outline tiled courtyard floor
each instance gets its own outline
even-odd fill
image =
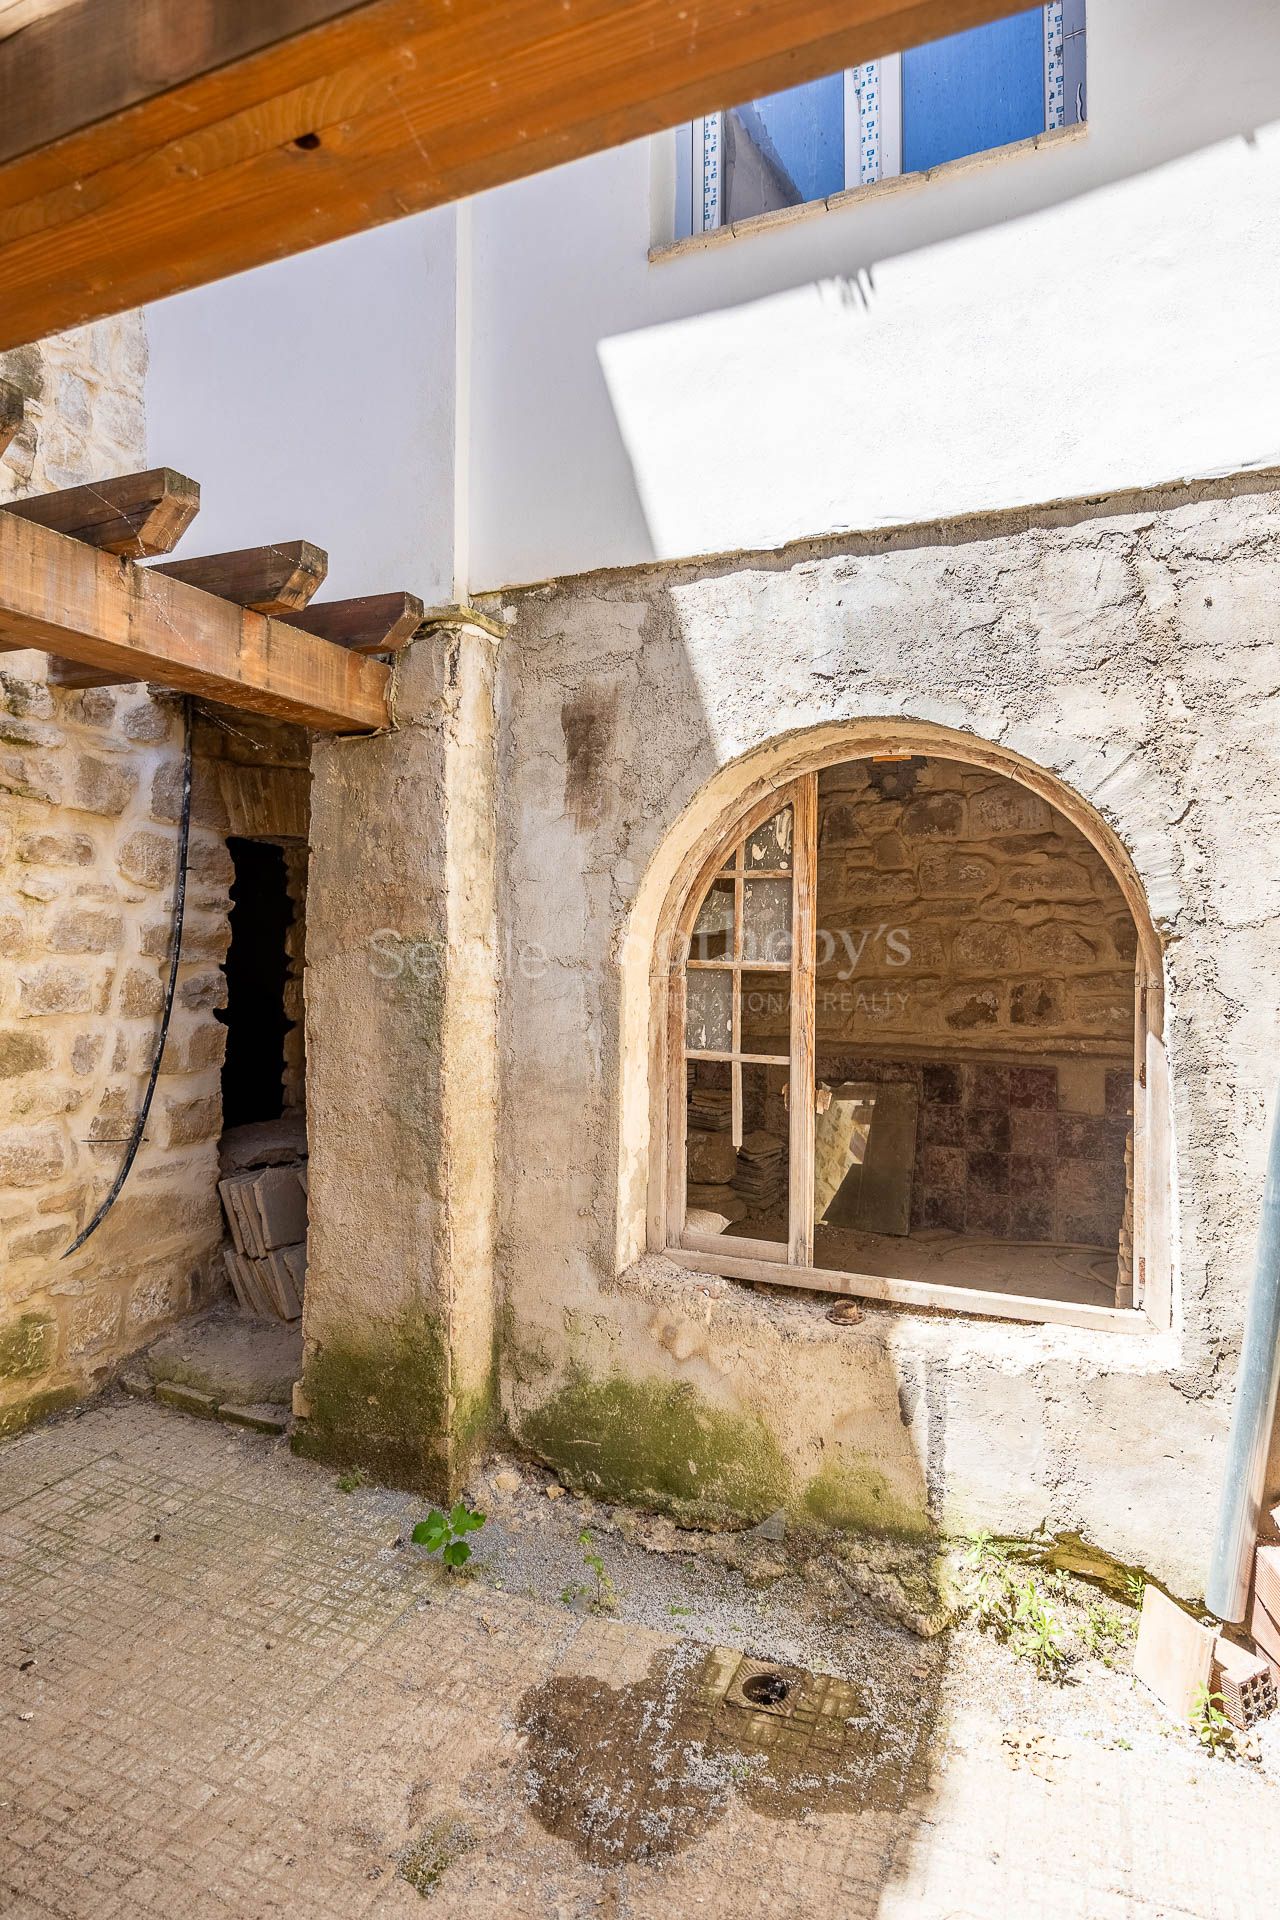
[[[761,1792],[756,1761],[692,1764],[677,1732],[698,1720],[693,1683],[708,1652],[674,1624],[670,1635],[444,1574],[399,1541],[415,1509],[402,1495],[337,1492],[333,1473],[294,1460],[282,1445],[135,1402],[111,1401],[0,1449],[0,1912],[17,1920],[315,1920],[397,1915],[601,1917],[940,1920],[1112,1920],[1182,1916],[1260,1920],[1280,1893],[1280,1790],[1258,1768],[1203,1757],[1130,1697],[1045,1700],[1042,1730],[1028,1726],[1026,1699],[1011,1697],[1007,1654],[965,1634],[943,1652],[937,1716],[900,1750],[875,1752],[861,1790]],[[623,1864],[597,1865],[600,1833],[626,1838]],[[1138,1713],[1137,1732],[1119,1733],[1119,1710]]]

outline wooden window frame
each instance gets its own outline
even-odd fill
[[[666,980],[664,1207],[659,1250],[693,1271],[857,1297],[905,1307],[1128,1334],[1167,1328],[1173,1319],[1167,1065],[1162,1038],[1162,982],[1140,930],[1135,976],[1135,1094],[1131,1205],[1134,1276],[1134,1305],[1103,1307],[814,1267],[814,1101],[794,1099],[794,1089],[815,1084],[815,994],[817,771],[781,783],[743,813],[699,870],[675,917]],[[701,1233],[686,1227],[687,1067],[689,1058],[730,1058],[687,1049],[685,982],[695,924],[713,880],[726,874],[744,841],[788,805],[793,808],[790,1048],[788,1236],[784,1243]],[[741,1140],[740,1075],[735,1071],[731,1106],[735,1145]],[[741,887],[735,898],[734,960],[740,969]],[[1078,826],[1078,812],[1045,795]],[[740,1060],[740,1031],[735,1013],[733,1041]],[[1132,910],[1133,886],[1121,883]]]

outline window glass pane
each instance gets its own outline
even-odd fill
[[[730,110],[724,116],[724,223],[822,198],[844,189],[844,76],[840,72],[825,79],[760,98]]]
[[[743,917],[743,959],[750,963],[789,964],[791,956],[792,883],[788,880],[748,880],[744,884]]]
[[[790,872],[792,868],[792,811],[788,806],[746,838],[744,850],[744,865],[749,870],[769,869]]]
[[[696,921],[691,940],[689,957],[696,961],[732,959],[733,952],[734,881],[717,880],[713,883],[704,900]]]
[[[743,1053],[786,1056],[789,1050],[791,1011],[791,986],[789,973],[758,973],[744,972],[742,979],[741,1043]]]
[[[731,1049],[733,975],[730,971],[690,970],[686,974],[686,1046],[689,1051],[727,1052]]]
[[[1038,6],[1005,20],[990,23],[905,52],[902,57],[902,171],[920,170],[1034,135],[1045,130],[1043,8]]]

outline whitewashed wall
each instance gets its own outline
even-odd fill
[[[796,537],[914,521],[1280,460],[1280,265],[1280,10],[1269,0],[1094,1],[1089,11],[1089,126],[1085,136],[870,198],[844,210],[657,264],[647,258],[653,223],[651,145],[641,142],[479,198],[471,206],[472,262],[452,211],[429,216],[152,308],[151,450],[206,482],[200,544],[300,533],[331,543],[335,592],[404,584],[440,600],[447,581],[474,591],[648,559],[778,545]]]
[[[459,246],[465,247],[465,217],[445,208],[158,303],[146,310],[150,363],[146,399],[149,460],[184,470],[202,483],[201,513],[179,552],[195,554],[302,536],[328,549],[331,561],[324,597],[405,588],[435,605],[453,599],[455,546],[462,546],[455,511],[455,430],[459,405],[457,305]]]

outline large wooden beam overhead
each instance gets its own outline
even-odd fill
[[[192,692],[237,708],[287,719],[318,730],[340,732],[373,731],[389,725],[389,670],[385,665],[174,579],[10,513],[0,512],[0,648],[36,648],[118,676]]]
[[[0,350],[344,236],[842,67],[1021,10],[1026,0],[361,0],[76,0],[46,13],[36,6],[0,46]]]

